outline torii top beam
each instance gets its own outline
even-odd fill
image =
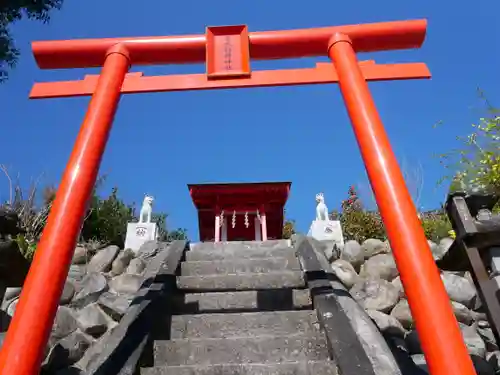
[[[325,56],[331,36],[338,32],[349,37],[356,52],[366,52],[418,48],[422,45],[426,34],[427,20],[414,20],[377,23],[279,31],[249,32],[250,58],[264,60],[321,56]],[[150,65],[192,63],[204,63],[206,58],[206,35],[187,35],[185,36],[117,38],[32,42],[32,48],[36,62],[41,69],[81,68],[102,66],[109,48],[122,43],[128,51],[132,65]]]

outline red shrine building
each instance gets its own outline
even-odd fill
[[[284,214],[284,207],[288,198],[291,186],[291,182],[266,182],[262,183],[235,183],[201,184],[189,184],[188,188],[194,204],[198,212],[199,230],[200,241],[205,242],[236,241],[265,241],[271,239],[281,239],[283,234]]]

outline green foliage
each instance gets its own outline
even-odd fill
[[[161,213],[157,214],[153,213],[151,220],[157,224],[158,228],[158,236],[160,241],[170,242],[176,240],[188,240],[187,229],[181,228],[171,231],[168,230],[167,223],[167,219],[168,215],[165,213]]]
[[[88,243],[95,242],[108,245],[112,244],[123,247],[126,235],[127,223],[137,221],[134,205],[125,203],[119,196],[117,187],[113,188],[108,196],[102,197],[97,193],[105,180],[106,176],[101,176],[97,180],[82,227],[80,240]],[[15,238],[21,252],[27,259],[31,260],[36,250],[36,246],[47,220],[49,212],[56,195],[56,188],[52,186],[45,187],[41,193],[41,204],[36,205],[38,190],[38,181],[34,182],[26,193],[18,182],[13,183],[5,165],[0,165],[0,170],[3,171],[9,183],[9,200],[4,204],[16,212],[19,218],[19,225],[23,233]],[[166,222],[167,214],[157,213],[152,215],[152,221],[157,222],[159,229],[159,240],[164,241],[172,241],[178,239],[187,239],[187,230],[181,228],[168,232]]]
[[[427,238],[435,242],[439,242],[440,239],[450,236],[450,232],[452,228],[451,224],[444,210],[437,210],[433,211],[429,211],[421,214],[421,220],[424,231]]]
[[[286,219],[283,226],[283,239],[290,239],[294,233],[295,234],[296,234],[295,225],[295,220],[292,220]]]
[[[30,261],[32,260],[36,250],[36,243],[33,241],[28,241],[24,235],[20,234],[16,237],[16,239],[15,240],[21,253],[26,259]]]
[[[355,240],[360,243],[369,238],[374,238],[382,240],[386,240],[386,233],[382,219],[378,211],[369,211],[365,210],[354,186],[350,186],[348,193],[348,198],[342,202],[342,212],[332,211],[329,217],[333,220],[340,220],[342,226],[343,234],[346,240]],[[450,237],[449,232],[452,228],[444,210],[440,209],[421,213],[420,218],[426,237],[436,242],[445,237]]]
[[[458,185],[467,187],[476,186],[486,189],[500,195],[500,111],[488,103],[481,91],[478,92],[480,96],[486,104],[486,115],[479,120],[478,124],[472,124],[472,129],[471,133],[464,137],[457,137],[460,146],[447,153],[439,155],[441,164],[450,171],[440,182],[447,181],[451,181],[450,189],[456,189]],[[500,211],[500,207],[497,207],[496,211]]]
[[[118,196],[118,190],[115,186],[109,196],[103,199],[94,193],[91,199],[89,210],[81,231],[81,236],[84,241],[89,240],[97,240],[103,243],[123,246],[126,234],[127,223],[135,219],[135,209],[133,205],[128,205],[121,200]]]
[[[169,232],[168,232],[165,240],[167,241],[184,240],[188,240],[187,229],[183,228],[179,228],[173,231]]]
[[[368,211],[364,210],[363,205],[358,195],[354,186],[351,186],[348,191],[348,198],[342,202],[342,212],[334,211],[330,214],[331,220],[340,220],[345,240],[355,240],[360,243],[369,238],[375,238],[383,240],[386,238],[384,226],[380,216],[377,211]]]
[[[52,10],[61,8],[63,0],[39,0],[35,1],[21,0],[2,0],[0,3],[0,82],[6,81],[8,74],[8,68],[14,67],[19,57],[19,51],[16,47],[12,36],[9,29],[11,24],[22,19],[24,17],[45,23],[49,21],[49,15]]]

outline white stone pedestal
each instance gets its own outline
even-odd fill
[[[157,227],[156,223],[151,222],[147,223],[128,223],[127,228],[126,238],[125,245],[125,249],[129,248],[135,252],[133,253],[137,253],[139,249],[145,242],[155,240],[157,239]]]
[[[338,247],[343,248],[344,244],[344,240],[340,223],[340,221],[326,221],[314,220],[311,225],[308,234],[308,236],[320,241],[333,241]]]

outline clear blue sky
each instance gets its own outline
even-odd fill
[[[500,94],[500,25],[497,20],[500,4],[497,0],[467,1],[358,1],[354,2],[257,0],[247,1],[139,1],[66,0],[62,11],[54,13],[49,26],[24,20],[13,26],[13,31],[22,56],[8,83],[0,86],[0,102],[2,106],[2,146],[0,150],[0,162],[9,165],[27,187],[32,177],[45,173],[43,183],[58,183],[88,104],[88,98],[54,99],[30,101],[27,96],[34,81],[78,79],[97,70],[42,71],[37,68],[30,51],[30,42],[34,40],[187,34],[203,33],[207,25],[247,24],[251,31],[275,30],[422,18],[429,20],[427,39],[422,49],[364,55],[362,59],[373,58],[380,62],[399,62],[422,61],[427,63],[433,75],[432,80],[374,83],[370,86],[398,158],[405,158],[412,164],[422,163],[425,171],[425,189],[421,203],[426,209],[438,205],[444,194],[435,184],[444,171],[432,154],[447,151],[455,145],[455,136],[466,133],[479,114],[475,88],[481,86],[492,101],[498,103]],[[368,189],[367,178],[337,85],[300,87],[147,94],[127,96],[122,99],[100,171],[109,175],[105,193],[116,184],[124,200],[140,202],[146,191],[156,197],[156,211],[168,211],[170,227],[186,227],[192,239],[198,238],[196,214],[186,187],[187,183],[252,181],[292,181],[292,189],[287,208],[288,216],[297,220],[299,230],[306,232],[314,215],[314,195],[323,190],[329,209],[338,207],[350,184],[361,184],[364,190]],[[314,59],[263,62],[253,65],[253,69],[312,66]],[[203,65],[145,68],[145,75],[203,71]],[[7,199],[7,181],[0,177],[0,198]],[[433,130],[433,124],[440,120],[446,122],[444,127]],[[220,101],[225,101],[224,111],[219,110]]]

